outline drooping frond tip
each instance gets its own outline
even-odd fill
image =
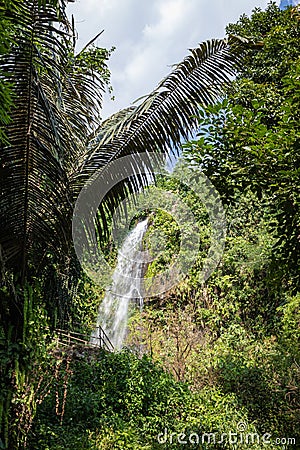
[[[178,146],[184,137],[185,139],[196,124],[195,117],[198,111],[199,105],[213,103],[222,95],[224,84],[232,80],[237,70],[241,51],[245,46],[245,40],[242,41],[239,37],[231,36],[225,39],[206,41],[190,51],[189,55],[175,67],[173,71],[162,80],[154,91],[147,95],[140,104],[115,114],[105,121],[98,131],[99,138],[94,141],[95,145],[91,149],[90,155],[83,170],[87,171],[89,176],[94,170],[100,169],[109,161],[118,157],[128,154],[132,151],[139,152],[144,151],[167,150],[171,146]]]

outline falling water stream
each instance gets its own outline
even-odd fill
[[[97,327],[90,338],[92,342],[99,339],[99,325],[104,331],[116,350],[121,349],[126,335],[127,325],[131,307],[137,304],[141,308],[143,304],[143,300],[141,292],[141,279],[143,275],[142,241],[145,232],[147,228],[147,220],[139,222],[126,238],[118,254],[118,259],[116,268],[113,274],[111,286],[107,289],[102,303],[99,308],[97,323]]]

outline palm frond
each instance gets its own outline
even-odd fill
[[[134,155],[143,152],[168,152],[170,148],[175,149],[179,147],[182,140],[189,138],[191,132],[197,125],[196,117],[200,106],[212,103],[222,96],[224,84],[232,80],[235,75],[238,66],[241,41],[237,38],[231,37],[227,39],[206,41],[190,51],[190,55],[177,65],[171,73],[161,81],[155,90],[142,101],[140,105],[119,112],[104,122],[98,130],[98,138],[91,142],[86,160],[77,176],[78,186],[96,174],[98,178],[109,169],[110,163],[123,156]],[[115,187],[107,196],[106,200],[113,212],[119,201],[126,197],[127,193],[135,190],[148,183],[148,178],[143,175],[145,161],[141,170],[137,162],[135,174],[126,179],[125,174],[118,174],[115,178],[124,179],[123,183],[117,183]],[[100,216],[105,217],[105,207],[104,203],[100,207]],[[152,163],[149,157],[149,171],[151,171]]]
[[[72,55],[72,38],[68,21],[64,13],[65,9],[64,2],[31,0],[22,3],[19,11],[20,17],[15,43],[10,52],[1,58],[1,65],[8,81],[12,84],[15,101],[11,114],[11,122],[6,130],[9,144],[2,145],[0,157],[0,206],[1,214],[0,245],[5,266],[25,278],[28,272],[40,270],[46,265],[49,255],[60,262],[66,259],[72,250],[71,231],[72,205],[72,192],[69,185],[69,174],[73,172],[78,160],[85,152],[87,137],[96,126],[102,99],[101,92],[103,81],[93,73],[82,72],[77,64],[76,57]]]

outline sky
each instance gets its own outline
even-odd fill
[[[109,66],[112,75],[111,80],[114,91],[115,101],[111,100],[107,93],[104,98],[102,117],[106,118],[119,110],[129,106],[136,99],[151,92],[162,78],[170,72],[173,64],[180,62],[188,53],[188,49],[196,47],[202,41],[213,38],[222,38],[225,34],[225,26],[229,23],[235,22],[245,12],[248,16],[255,7],[265,8],[269,0],[78,0],[74,3],[69,3],[68,10],[69,15],[73,14],[78,34],[77,51],[104,29],[104,31],[95,43],[99,46],[107,48],[116,47],[109,62]]]
[[[299,0],[281,0],[280,5],[281,8],[284,8],[288,6],[296,6],[299,2]]]

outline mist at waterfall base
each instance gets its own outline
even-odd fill
[[[93,332],[91,338],[91,343],[98,344],[100,337],[100,327],[104,330],[116,351],[122,348],[126,334],[128,319],[132,308],[136,306],[142,308],[143,304],[143,299],[141,293],[141,286],[144,262],[141,256],[142,246],[142,240],[147,228],[147,220],[138,223],[134,229],[126,237],[122,246],[118,253],[118,259],[116,268],[114,271],[111,285],[107,289],[103,300],[99,308],[97,322],[97,326]]]

